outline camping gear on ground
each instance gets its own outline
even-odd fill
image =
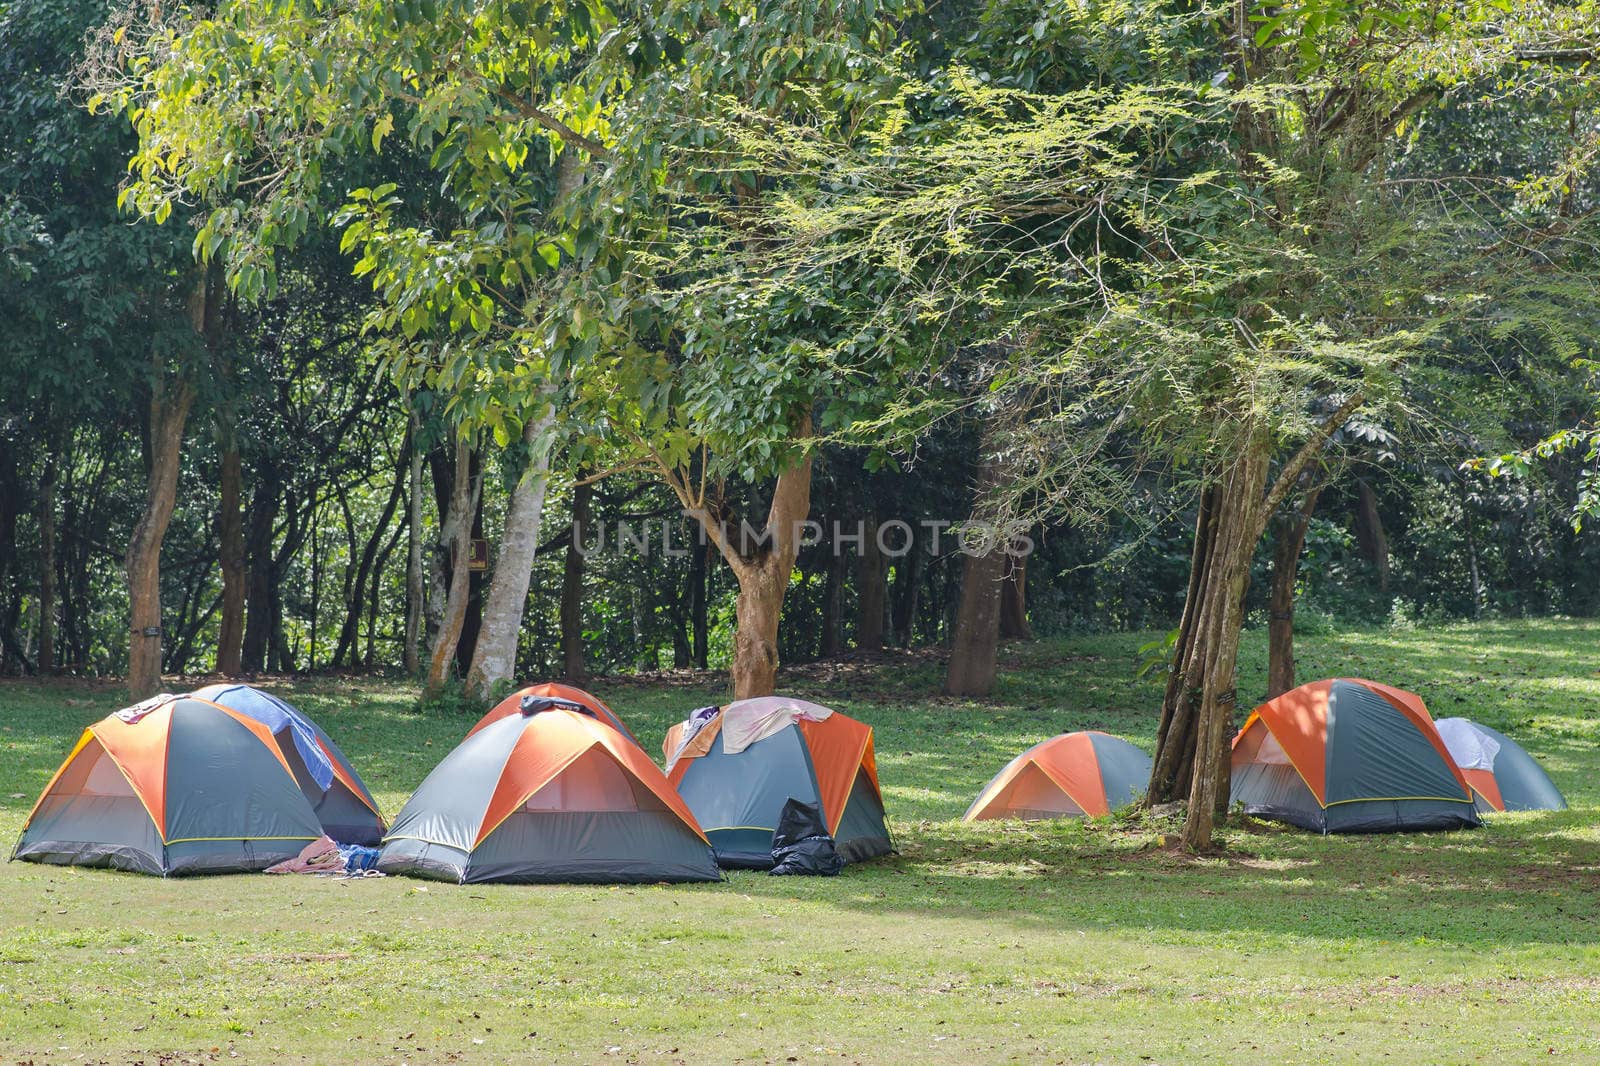
[[[630,739],[598,718],[543,701],[475,730],[430,773],[395,819],[377,862],[379,870],[459,882],[555,882],[622,883],[720,880],[710,846],[683,800],[675,793],[658,767]]]
[[[871,727],[814,703],[782,697],[764,697],[731,703],[700,725],[690,741],[683,742],[691,723],[681,723],[670,730],[663,745],[669,759],[668,777],[704,829],[724,867],[770,869],[775,834],[784,805],[792,798],[818,806],[840,856],[847,862],[863,861],[892,851],[876,770]]]
[[[12,857],[37,862],[106,867],[158,875],[259,871],[294,856],[323,833],[317,817],[269,729],[248,715],[196,697],[163,695],[97,722],[85,731],[30,813]]]
[[[1033,746],[1012,760],[983,789],[962,818],[964,822],[1010,818],[1034,820],[1062,817],[1101,816],[1137,801],[1147,789],[1151,772],[1151,760],[1142,750],[1122,739],[1100,731],[1064,733]]]
[[[376,845],[381,839],[386,825],[369,790],[341,750],[312,719],[284,700],[256,688],[240,684],[217,684],[197,690],[194,695],[251,717],[268,727],[328,836],[342,843]]]
[[[1450,755],[1422,700],[1412,693],[1363,679],[1332,679],[1300,686],[1256,708],[1232,743],[1232,802],[1241,803],[1247,813],[1321,832],[1381,832],[1453,829],[1479,826],[1472,790]]]
[[[343,872],[345,867],[338,844],[324,834],[305,847],[294,857],[267,868],[264,872],[271,874],[311,873],[315,874]]]
[[[1478,812],[1533,810],[1562,810],[1568,808],[1564,797],[1544,770],[1524,748],[1498,731],[1469,719],[1456,717],[1438,720],[1435,725],[1449,752],[1475,794]]]
[[[834,876],[844,867],[844,861],[838,854],[832,837],[828,833],[817,806],[792,798],[784,805],[773,839],[771,876]]]
[[[496,721],[521,713],[523,699],[529,696],[550,698],[574,702],[584,707],[595,717],[611,726],[630,740],[636,742],[634,737],[621,720],[608,706],[592,694],[580,688],[558,683],[543,683],[524,688],[512,693],[484,714],[468,733],[469,737]]]

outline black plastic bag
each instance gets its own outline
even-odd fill
[[[834,876],[845,866],[822,819],[818,806],[790,797],[783,809],[774,835],[772,853],[774,864],[770,875]]]

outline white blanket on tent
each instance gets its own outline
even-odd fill
[[[1466,718],[1448,718],[1436,720],[1435,725],[1452,758],[1463,771],[1471,769],[1493,771],[1496,757],[1501,746],[1499,742]]]
[[[834,713],[828,708],[807,701],[777,696],[768,696],[737,701],[724,706],[721,717],[721,731],[723,751],[728,754],[738,754],[751,745],[776,734],[801,720],[823,721]]]

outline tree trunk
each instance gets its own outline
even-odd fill
[[[694,665],[701,670],[708,669],[708,612],[709,544],[699,543],[691,547],[691,582],[692,596],[690,613],[692,633],[692,656]]]
[[[985,554],[966,555],[963,566],[959,605],[954,625],[952,646],[944,689],[947,694],[959,696],[985,696],[991,691],[997,674],[997,650],[1001,593],[1007,557],[1002,547],[996,543]]]
[[[406,612],[403,648],[403,668],[407,677],[416,678],[420,664],[420,644],[424,611],[423,544],[423,513],[422,476],[423,452],[418,441],[419,419],[413,410],[409,424],[407,441],[409,458],[408,541],[406,588]]]
[[[1197,524],[1195,556],[1196,573],[1191,576],[1191,599],[1186,602],[1173,672],[1164,704],[1150,799],[1155,803],[1173,799],[1186,782],[1189,803],[1182,843],[1193,851],[1210,847],[1217,806],[1226,803],[1229,765],[1225,750],[1233,722],[1235,668],[1251,559],[1261,531],[1261,514],[1270,447],[1269,439],[1257,432],[1209,485]]]
[[[424,697],[431,698],[442,692],[448,680],[467,611],[470,539],[471,524],[481,493],[481,481],[472,476],[472,450],[464,440],[455,445],[453,489],[440,540],[454,553],[439,627],[430,654],[430,664],[424,687]]]
[[[461,566],[468,567],[468,586],[466,608],[457,642],[456,655],[456,668],[458,676],[465,677],[474,658],[483,623],[485,571],[472,570],[468,565],[471,550],[459,556]],[[483,484],[485,452],[480,448],[473,451],[471,466],[472,483],[477,486],[476,504],[473,513],[469,536],[472,541],[485,540]]]
[[[980,554],[967,554],[963,563],[958,605],[952,631],[952,645],[944,689],[946,693],[959,696],[984,696],[991,691],[996,675],[1002,587],[1009,563],[1005,542],[988,536]],[[977,514],[984,501],[1003,478],[1000,462],[989,453],[989,440],[986,432],[974,498],[973,513]]]
[[[593,489],[580,472],[579,479],[574,486],[571,508],[572,514],[571,533],[565,556],[559,620],[564,675],[568,680],[581,681],[587,677],[583,628],[585,559],[584,554],[584,538],[588,530]]]
[[[877,540],[878,515],[868,515],[857,567],[858,617],[856,632],[857,649],[868,651],[881,651],[883,647],[884,617],[886,593],[887,559]]]
[[[497,687],[511,679],[515,669],[517,649],[542,519],[542,510],[548,485],[549,454],[541,439],[554,420],[554,411],[548,411],[536,420],[530,420],[524,428],[523,443],[532,450],[529,461],[511,495],[493,576],[483,610],[483,626],[478,637],[467,676],[467,691],[478,698],[488,699]]]
[[[369,593],[365,648],[362,660],[363,669],[371,670],[376,663],[375,647],[379,625],[382,583],[391,556],[407,529],[403,522],[395,527],[390,537],[378,555],[369,586]]]
[[[14,632],[16,619],[20,614],[21,592],[11,578],[18,559],[15,535],[18,511],[23,500],[15,455],[4,437],[0,435],[0,594],[5,594],[0,604],[0,675],[8,675],[16,670],[27,671],[30,665],[21,651],[21,645]]]
[[[1269,654],[1267,699],[1271,699],[1296,687],[1296,668],[1293,639],[1294,611],[1299,559],[1302,553],[1310,521],[1322,489],[1321,483],[1307,489],[1300,507],[1294,512],[1276,516],[1277,532],[1269,601]]]
[[[689,623],[693,600],[695,575],[691,569],[684,574],[678,593],[670,602],[672,644],[674,669],[689,669],[693,663],[693,653],[690,641],[690,628]]]
[[[1271,437],[1258,427],[1245,426],[1232,458],[1210,475],[1198,509],[1189,586],[1163,704],[1147,802],[1156,804],[1188,796],[1188,809],[1181,842],[1190,852],[1210,848],[1217,813],[1225,813],[1230,783],[1229,745],[1236,699],[1235,670],[1251,561],[1267,522],[1327,440],[1365,401],[1362,393],[1351,394],[1282,467],[1270,491],[1263,495],[1271,453]]]
[[[218,673],[228,677],[238,676],[242,671],[242,660],[247,588],[246,555],[242,501],[242,464],[237,440],[231,428],[226,426],[222,428],[223,446],[220,469],[220,506],[217,522],[219,545],[218,556],[222,582],[221,607],[215,668]]]
[[[841,622],[846,561],[846,557],[833,545],[829,555],[823,595],[819,649],[819,657],[823,659],[837,658],[843,651],[843,642]]]
[[[245,673],[262,673],[268,668],[273,629],[273,602],[276,580],[273,548],[274,534],[279,505],[279,487],[275,468],[264,464],[257,472],[246,523],[245,538],[247,561],[247,607],[241,648],[241,670]]]
[[[1471,599],[1473,618],[1481,618],[1483,599],[1481,575],[1469,495],[1464,480],[1457,478],[1458,495],[1462,516],[1462,531],[1468,556],[1469,593]]]
[[[1006,570],[1002,580],[999,632],[1001,640],[1032,640],[1033,636],[1027,615],[1026,596],[1026,580],[1027,556],[1020,554],[1008,554],[1006,558]]]
[[[738,541],[726,525],[691,496],[680,481],[672,482],[686,510],[697,519],[733,569],[739,584],[736,606],[736,628],[732,675],[733,700],[773,694],[779,662],[777,636],[783,600],[799,547],[801,525],[809,515],[813,459],[809,449],[802,461],[778,476],[760,545],[743,544],[742,531]],[[796,438],[808,442],[812,431],[809,413],[801,419]]]
[[[896,564],[894,587],[894,626],[899,646],[909,648],[915,643],[915,632],[923,574],[925,553],[914,539],[910,551]]]
[[[160,596],[160,551],[175,505],[183,438],[187,418],[195,393],[188,381],[165,381],[159,363],[149,403],[149,448],[145,500],[142,513],[130,537],[125,559],[130,608],[129,614],[128,689],[132,700],[143,699],[159,691],[162,655],[162,618]]]
[[[405,472],[409,464],[409,456],[402,451],[395,473],[393,484],[374,529],[361,550],[354,577],[346,589],[346,610],[332,663],[335,668],[346,662],[355,667],[359,655],[358,646],[362,613],[368,601],[367,588],[369,581],[373,582],[375,591],[374,567],[386,533],[398,507],[404,490]]]
[[[1387,536],[1384,529],[1374,490],[1366,479],[1357,479],[1358,501],[1356,524],[1358,546],[1362,554],[1375,569],[1380,591],[1387,592],[1389,585],[1390,556]]]
[[[56,520],[57,468],[54,454],[46,457],[40,488],[38,521],[40,549],[39,568],[39,599],[40,617],[37,658],[38,671],[42,676],[57,673],[56,638],[57,590],[56,579]]]

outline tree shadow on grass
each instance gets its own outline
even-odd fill
[[[804,882],[747,874],[734,878],[737,889],[757,897],[801,898],[871,914],[933,914],[1004,922],[1021,931],[1097,930],[1133,936],[1195,933],[1350,939],[1375,943],[1434,942],[1469,947],[1545,944],[1600,945],[1600,841],[1583,835],[1592,812],[1570,811],[1518,815],[1486,829],[1444,834],[1325,837],[1254,823],[1254,832],[1229,830],[1229,851],[1216,857],[1188,858],[1159,845],[1156,831],[1119,828],[1103,823],[990,823],[975,828],[948,822],[922,826],[900,856],[850,867],[837,880]]]

